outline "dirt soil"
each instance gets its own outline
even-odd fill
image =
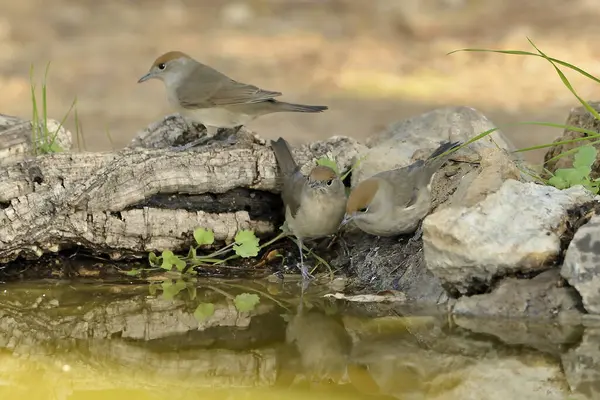
[[[0,113],[31,118],[30,66],[35,65],[35,80],[40,84],[46,63],[50,61],[48,97],[49,116],[61,120],[75,97],[85,140],[79,147],[92,152],[125,146],[139,129],[171,112],[161,82],[135,83],[158,55],[169,50],[179,49],[241,81],[284,93],[282,100],[328,105],[331,110],[319,115],[284,114],[267,116],[248,125],[266,138],[283,136],[297,143],[339,134],[365,138],[392,122],[444,105],[471,105],[486,113],[497,125],[532,119],[563,123],[570,108],[578,103],[562,84],[552,67],[541,59],[506,55],[468,53],[446,54],[452,50],[469,47],[532,50],[525,37],[530,37],[545,53],[578,65],[594,75],[600,75],[600,49],[597,45],[599,9],[595,0],[561,0],[373,0],[366,2],[351,0],[161,0],[129,1],[55,0],[50,7],[45,0],[3,1],[0,14]],[[550,142],[561,132],[555,129],[507,126],[504,130],[518,147]],[[598,100],[597,86],[579,75],[567,74],[584,99]],[[540,161],[543,152],[529,153],[529,159]],[[71,118],[66,125],[74,132],[75,123]]]

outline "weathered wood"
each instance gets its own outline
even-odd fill
[[[27,156],[33,154],[32,140],[33,138],[31,121],[25,121],[16,117],[0,114],[0,165],[7,165],[22,159]],[[72,143],[71,133],[62,127],[58,121],[49,119],[47,122],[48,130],[56,133],[55,142],[63,149],[71,149]]]
[[[114,152],[88,153],[61,153],[25,159],[8,165],[0,171],[0,262],[12,261],[19,255],[34,259],[45,253],[81,245],[92,252],[106,254],[116,259],[166,249],[178,250],[189,244],[193,230],[200,226],[213,230],[217,241],[231,242],[239,229],[253,229],[258,236],[276,232],[281,219],[281,203],[278,194],[277,169],[275,159],[267,143],[244,129],[237,133],[237,143],[217,142],[183,152],[160,148],[171,144],[164,140],[164,132],[176,131],[181,136],[185,126],[179,118],[167,117],[160,123],[152,125],[141,137],[145,146],[154,148],[133,147]],[[327,154],[336,160],[341,169],[349,168],[356,153],[357,142],[349,138],[338,137],[295,149],[293,154],[305,170],[314,165],[313,160]]]

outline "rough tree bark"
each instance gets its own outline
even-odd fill
[[[277,169],[275,159],[267,143],[244,129],[238,132],[236,144],[217,140],[208,145],[182,152],[164,148],[186,138],[185,126],[179,117],[169,116],[140,133],[129,148],[114,152],[88,153],[62,153],[23,158],[0,169],[0,262],[9,262],[17,257],[36,258],[43,254],[81,245],[92,252],[110,255],[114,259],[165,249],[177,250],[189,245],[193,230],[200,226],[214,230],[216,241],[231,242],[239,229],[251,229],[261,236],[276,232],[282,219],[282,207],[278,192]],[[297,161],[309,168],[308,161],[329,153],[342,169],[350,167],[352,158],[356,155],[358,143],[350,138],[337,137],[297,148],[293,151]],[[31,135],[26,129],[21,129],[21,136]]]

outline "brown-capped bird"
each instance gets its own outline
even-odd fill
[[[138,84],[153,78],[163,81],[166,89],[168,101],[183,117],[203,125],[207,128],[207,134],[210,138],[215,135],[219,128],[229,128],[240,127],[260,116],[278,112],[294,112],[317,113],[328,109],[328,106],[315,106],[287,103],[273,99],[283,94],[279,92],[264,90],[253,85],[239,82],[234,80],[214,69],[195,60],[185,53],[178,51],[171,51],[162,55],[155,60],[147,73],[138,80]]]
[[[351,192],[347,202],[346,211],[342,226],[352,220],[359,229],[369,234],[377,236],[390,236],[411,233],[417,230],[419,223],[429,212],[431,208],[430,186],[433,176],[446,161],[449,155],[439,156],[461,145],[461,142],[444,142],[431,154],[427,160],[419,160],[407,166],[378,173],[369,178],[359,182]]]
[[[275,141],[271,141],[271,146],[273,150],[283,177],[282,199],[285,207],[285,217],[288,228],[297,239],[299,247],[301,261],[300,261],[303,278],[307,279],[309,275],[304,263],[302,250],[303,240],[328,236],[336,233],[343,218],[346,206],[346,196],[344,184],[333,169],[325,166],[315,166],[307,177],[302,174],[291,153],[289,145],[282,137]]]

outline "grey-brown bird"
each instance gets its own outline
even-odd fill
[[[337,232],[344,215],[347,199],[344,185],[340,178],[333,169],[325,166],[315,166],[308,176],[304,175],[294,160],[288,143],[282,138],[270,142],[282,174],[283,185],[281,194],[285,210],[285,220],[290,231],[297,238],[300,254],[300,266],[304,280],[310,277],[304,263],[302,248],[304,239],[310,239],[328,236]]]
[[[419,160],[405,167],[378,173],[369,178],[359,182],[351,192],[347,202],[346,211],[343,221],[341,225],[353,221],[359,229],[369,234],[377,236],[391,236],[410,233],[416,231],[421,221],[431,210],[431,182],[434,175],[447,160],[449,155],[439,156],[461,145],[461,142],[444,142],[431,154],[427,160]]]
[[[283,95],[280,92],[265,90],[250,84],[242,83],[234,80],[214,69],[195,60],[185,53],[178,51],[171,51],[162,55],[155,60],[147,73],[138,80],[138,84],[153,78],[163,81],[166,89],[168,101],[174,109],[187,119],[205,126],[209,138],[215,135],[219,128],[239,128],[258,117],[268,114],[280,112],[293,112],[316,113],[328,110],[328,106],[318,106],[295,104],[278,101],[273,98]],[[187,144],[186,149],[193,146]],[[193,144],[198,144],[201,139]]]

